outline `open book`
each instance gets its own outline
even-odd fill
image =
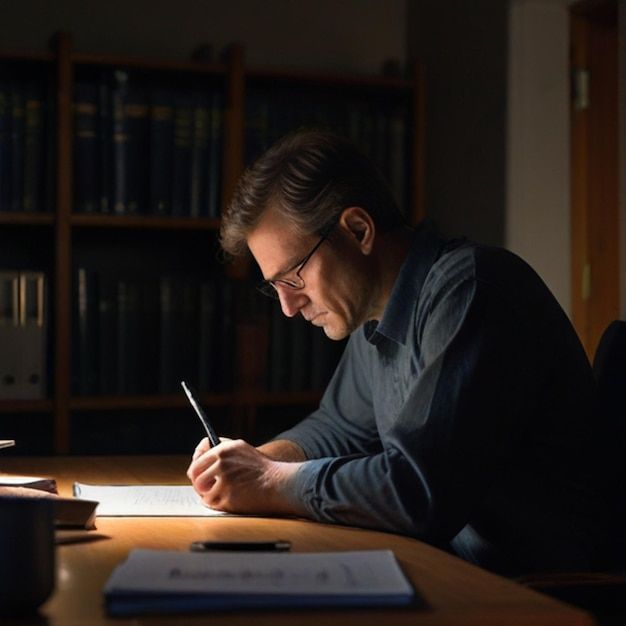
[[[128,559],[114,570],[104,589],[107,611],[111,616],[125,616],[149,613],[185,613],[215,610],[279,607],[368,606],[397,606],[415,603],[415,592],[401,570],[392,552],[387,550],[315,553],[286,553],[218,552],[204,553],[137,549],[130,552]]]

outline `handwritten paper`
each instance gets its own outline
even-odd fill
[[[206,610],[279,606],[304,607],[309,606],[375,606],[408,604],[414,600],[414,590],[403,574],[392,552],[388,550],[312,553],[242,553],[220,552],[202,553],[137,549],[131,552],[127,560],[114,570],[104,589],[108,612],[112,615],[130,615],[148,612],[191,612]]]
[[[73,489],[75,497],[99,501],[96,516],[219,516],[225,513],[207,507],[203,504],[200,498],[190,485],[98,485],[79,483],[74,483]]]

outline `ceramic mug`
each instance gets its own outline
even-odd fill
[[[55,580],[54,511],[54,504],[51,499],[0,495],[0,615],[15,615],[33,613],[49,596],[54,588]]]

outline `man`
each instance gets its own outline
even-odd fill
[[[461,241],[444,241],[427,222],[412,230],[406,226],[380,173],[348,142],[326,133],[308,131],[287,136],[258,160],[243,176],[223,221],[221,239],[225,251],[236,256],[248,247],[265,277],[262,290],[275,294],[286,317],[299,314],[335,341],[349,336],[349,343],[317,411],[289,431],[257,449],[242,441],[225,441],[211,450],[206,439],[197,448],[187,474],[207,505],[230,512],[287,514],[408,534],[449,550],[470,561],[505,574],[593,567],[607,518],[599,463],[599,442],[591,412],[593,381],[588,361],[566,316],[541,280],[523,261],[508,252]]]

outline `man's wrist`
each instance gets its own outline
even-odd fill
[[[257,448],[262,454],[275,461],[291,463],[307,461],[307,457],[301,447],[297,443],[285,439],[280,440],[273,440],[262,445]]]
[[[306,515],[306,510],[294,490],[295,475],[302,465],[302,463],[279,461],[273,461],[270,476],[271,487],[270,491],[275,498],[272,509],[279,513],[303,516]]]

